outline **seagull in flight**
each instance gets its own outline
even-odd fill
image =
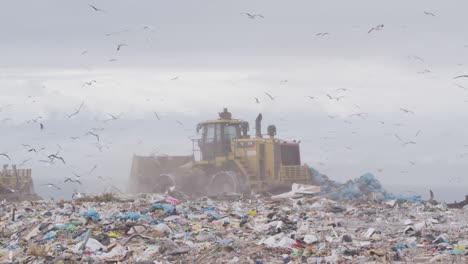
[[[276,99],[274,98],[276,97],[274,97],[270,94],[266,92],[264,93],[272,100]]]
[[[331,100],[335,100],[338,101],[342,99],[343,98],[345,98],[345,96],[340,96],[334,97],[328,94],[327,93],[327,97]]]
[[[366,118],[364,117],[368,114],[367,113],[361,112],[362,113],[357,113],[349,115],[349,117],[357,116],[362,118]]]
[[[80,180],[74,180],[68,177],[67,176],[64,182],[64,183],[68,182],[77,183],[81,185],[82,184]]]
[[[155,116],[157,119],[157,120],[161,120],[160,117],[157,112],[153,111],[155,112],[153,112]]]
[[[243,13],[242,13],[240,14],[245,14],[249,19],[264,18],[264,16],[260,14]]]
[[[412,59],[417,60],[421,62],[424,62],[424,58],[423,60],[421,57],[413,55],[409,55],[408,58],[408,59]]]
[[[45,150],[45,148],[41,148],[38,150],[34,149],[36,148],[32,148],[27,151],[29,152],[33,152],[37,153],[38,151]]]
[[[432,72],[428,69],[424,69],[424,71],[416,72],[419,74],[423,74],[430,73]]]
[[[462,89],[466,91],[467,89],[467,88],[459,84],[457,84],[455,83],[454,85],[461,89]]]
[[[41,131],[45,128],[44,127],[43,123],[40,123],[40,129]]]
[[[64,165],[65,163],[65,159],[64,161],[63,157],[58,156],[58,151],[56,154],[52,154],[48,156],[48,157],[52,163],[55,159],[61,160],[63,163]]]
[[[460,75],[455,77],[452,79],[464,78],[468,78],[468,75]]]
[[[384,24],[380,24],[372,28],[368,31],[368,35],[369,34],[374,31],[379,31],[383,29],[384,28]]]
[[[90,7],[96,12],[101,12],[105,13],[106,12],[102,9],[96,7],[96,6],[89,4]]]
[[[90,131],[91,132],[87,132],[86,135],[90,135],[94,136],[97,140],[99,143],[100,139],[99,135],[94,133]]]
[[[46,186],[50,188],[54,187],[55,188],[58,190],[61,190],[61,188],[56,185],[52,183],[46,183],[48,184],[44,184],[40,186]]]
[[[401,111],[407,114],[415,114],[415,112],[404,108],[400,108],[400,112]]]
[[[108,113],[108,114],[111,118],[107,120],[105,120],[105,122],[109,121],[116,120],[120,119],[121,117],[124,113],[123,112],[118,115],[118,116],[111,114]]]
[[[79,113],[84,105],[84,102],[82,102],[78,108],[73,113],[69,115],[67,113],[68,118],[70,118],[78,114],[79,114]]]
[[[317,33],[316,36],[323,36],[321,37],[328,35],[330,35],[330,33],[326,32],[319,32],[321,33]]]
[[[26,123],[34,122],[32,123],[37,123],[39,119],[40,119],[44,118],[40,116],[38,117],[30,120]]]
[[[312,100],[317,98],[313,96],[304,96]]]
[[[256,97],[254,97],[255,100],[257,104],[260,104],[260,102],[258,98]]]
[[[96,163],[93,167],[88,173],[89,174],[93,173],[97,168],[98,166]]]
[[[436,15],[434,13],[430,12],[424,11],[424,14],[427,15],[435,17]]]
[[[92,83],[97,83],[97,81],[96,80],[92,80],[88,82],[85,82],[82,86],[82,88],[86,86],[91,86],[94,84]]]
[[[118,43],[117,50],[118,51],[120,51],[121,48],[125,46],[129,46],[127,44],[123,43],[119,44]]]
[[[116,35],[127,32],[129,32],[131,31],[127,29],[125,30],[124,30],[112,32],[105,34],[105,36],[109,36]]]
[[[396,133],[395,136],[402,144],[404,146],[411,144],[417,145],[416,144],[416,142],[412,141],[406,141],[406,142],[401,139]]]
[[[179,78],[179,76],[175,76],[177,77],[174,77],[170,79],[172,81],[180,79]]]
[[[344,88],[340,88],[335,90],[339,92],[340,91],[346,92],[347,91],[351,91],[348,89]]]
[[[0,156],[4,156],[5,157],[9,160],[11,161],[11,158],[5,153],[0,153]]]

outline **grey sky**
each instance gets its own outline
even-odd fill
[[[373,172],[386,184],[404,183],[432,187],[442,185],[468,186],[468,146],[468,128],[464,123],[468,116],[468,92],[456,85],[468,87],[468,79],[452,80],[455,75],[468,74],[468,36],[465,30],[467,1],[226,1],[97,1],[3,1],[0,5],[0,106],[14,105],[0,110],[0,128],[4,139],[0,143],[0,152],[8,151],[18,163],[30,157],[37,184],[52,180],[58,182],[73,171],[84,171],[99,163],[98,175],[112,177],[123,187],[127,178],[133,153],[146,154],[157,151],[170,154],[188,154],[192,146],[186,137],[194,135],[195,123],[214,116],[224,106],[228,106],[236,117],[253,121],[258,112],[263,112],[266,123],[277,123],[280,137],[302,139],[303,161],[339,180],[347,180],[368,171]],[[70,162],[65,165],[44,166],[22,148],[21,143],[48,147],[48,152],[55,152],[59,143],[63,154]],[[108,147],[99,152],[92,138],[83,135],[93,127],[103,127],[102,138]],[[25,124],[35,116],[43,116],[46,129],[41,134],[37,124]],[[71,120],[66,118],[83,100],[86,104],[81,114]],[[105,123],[99,121],[122,112],[122,120]],[[406,140],[415,140],[417,145],[402,146],[394,134]],[[242,12],[262,14],[265,18],[249,19]],[[325,94],[347,96],[339,101],[329,100]],[[385,29],[368,34],[369,29],[383,23]],[[104,9],[107,13],[93,12],[88,3]],[[89,87],[82,87],[83,83],[94,79],[98,82]],[[367,113],[364,119],[349,116],[361,112]],[[411,109],[415,114],[404,114],[399,108]],[[278,97],[273,101],[269,100],[264,91]],[[155,119],[153,110],[162,116],[161,122]],[[70,136],[81,136],[80,141],[69,140]],[[320,32],[331,33],[325,37],[315,36]],[[261,105],[255,104],[253,97],[259,97]],[[348,92],[337,92],[338,88],[348,88]],[[119,43],[129,44],[117,51]],[[433,12],[436,16],[425,15],[424,11]],[[176,120],[183,121],[184,128],[177,124]],[[304,96],[319,97],[312,101]]]

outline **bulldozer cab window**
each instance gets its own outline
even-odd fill
[[[206,143],[214,143],[215,141],[215,124],[208,124],[204,126],[204,138]]]
[[[301,163],[300,158],[299,145],[281,145],[281,155],[282,165],[285,166],[293,166],[300,165]]]
[[[226,124],[224,127],[224,139],[229,141],[232,139],[239,138],[240,130],[238,125],[234,125]]]

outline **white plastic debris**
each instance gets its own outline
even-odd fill
[[[273,199],[279,199],[298,198],[302,197],[305,195],[309,195],[316,194],[321,192],[321,190],[320,186],[308,185],[293,183],[292,186],[291,191],[283,194],[277,195],[270,197]]]
[[[172,232],[172,231],[166,224],[160,223],[153,227],[153,229],[154,229],[162,233],[167,234],[171,234]]]
[[[369,238],[374,234],[376,230],[373,228],[369,228],[363,236],[367,238]]]
[[[407,225],[412,225],[413,223],[414,222],[410,219],[408,219],[404,221],[404,225],[409,226]]]
[[[105,248],[105,246],[103,245],[98,241],[92,238],[89,238],[86,244],[86,250],[93,251],[97,251]],[[74,252],[78,253],[81,246],[84,242],[79,242],[81,243],[76,244],[74,250]]]
[[[279,234],[262,239],[259,243],[265,245],[269,247],[280,248],[289,248],[296,243],[296,241],[288,237],[283,233],[279,233]]]
[[[303,240],[304,240],[305,243],[310,245],[311,244],[316,243],[314,242],[318,242],[318,240],[317,236],[313,235],[306,235]]]

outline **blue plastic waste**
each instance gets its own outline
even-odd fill
[[[217,243],[222,244],[229,244],[234,242],[234,240],[230,239],[225,239],[221,240],[217,240]]]
[[[373,174],[367,173],[357,178],[344,183],[339,183],[330,179],[313,168],[310,168],[313,183],[321,186],[321,194],[326,194],[330,198],[334,200],[360,200],[367,199],[371,193],[380,193],[386,200],[396,200],[399,202],[408,202],[418,204],[423,202],[421,196],[417,195],[405,196],[401,195],[397,195],[387,192]]]
[[[8,248],[10,250],[15,250],[21,247],[17,244],[11,244],[13,245],[9,245]]]
[[[55,231],[51,231],[49,232],[43,236],[43,239],[46,240],[50,240],[56,238],[57,234]]]
[[[91,209],[89,210],[83,214],[84,217],[88,219],[92,219],[94,221],[99,221],[100,219],[99,215],[95,210]]]
[[[152,204],[152,209],[163,209],[166,214],[172,215],[176,213],[175,207],[171,205],[167,204],[162,204],[158,203],[153,205]]]
[[[132,212],[125,215],[121,215],[116,217],[117,219],[128,220],[136,221],[143,218],[147,218],[149,217],[138,212]]]

